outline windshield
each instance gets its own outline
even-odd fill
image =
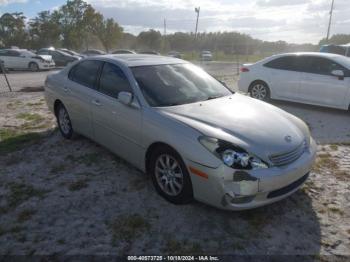
[[[37,55],[30,51],[22,51],[22,53],[21,51],[22,55],[24,55],[28,57],[31,56],[37,56]]]
[[[350,69],[350,57],[341,56],[337,58],[340,63],[348,69]]]
[[[190,64],[171,64],[169,65],[141,66],[131,68],[135,78],[145,98],[151,107],[155,107],[174,106],[208,100],[230,95],[233,93],[230,91],[219,82],[204,71],[198,67]]]

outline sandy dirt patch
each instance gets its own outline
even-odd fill
[[[226,212],[196,202],[183,206],[176,206],[169,203],[156,194],[149,178],[145,175],[95,143],[82,137],[70,141],[62,138],[56,128],[54,117],[48,110],[44,102],[42,92],[14,93],[10,96],[0,96],[0,217],[0,254],[187,254],[304,254],[312,256],[304,259],[312,261],[322,255],[350,255],[350,146],[330,144],[319,146],[318,159],[310,178],[302,189],[287,199],[263,208],[241,212]],[[319,128],[316,124],[312,131],[317,134]]]

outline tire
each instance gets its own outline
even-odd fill
[[[191,202],[193,198],[193,194],[192,185],[191,181],[190,176],[184,163],[179,154],[174,150],[169,147],[163,146],[155,149],[150,158],[150,169],[149,169],[153,184],[158,194],[170,202],[177,205],[186,204]],[[169,162],[166,161],[169,159]]]
[[[66,109],[63,104],[59,104],[57,108],[56,114],[57,122],[59,129],[63,137],[67,139],[71,139],[73,135],[74,131],[73,130],[71,121],[68,113]]]
[[[32,62],[30,63],[29,64],[29,70],[33,72],[35,72],[39,71],[39,67],[37,63],[33,62]]]
[[[249,89],[250,96],[253,98],[264,101],[269,101],[270,99],[270,90],[267,84],[261,81],[257,81],[252,83]]]

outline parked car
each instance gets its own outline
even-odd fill
[[[137,53],[142,54],[156,55],[160,55],[161,54],[155,51],[141,51]]]
[[[330,53],[337,54],[345,56],[350,57],[350,43],[346,45],[324,45],[320,48],[320,52],[325,53]]]
[[[137,53],[131,50],[123,49],[118,49],[120,50],[116,50],[111,53],[114,54],[135,54]]]
[[[75,51],[64,48],[59,48],[61,49],[57,49],[63,52],[67,53],[73,56],[77,57],[81,59],[81,58],[85,58],[86,56],[83,55],[76,52]]]
[[[244,65],[241,69],[240,78],[238,82],[239,90],[243,92],[249,92],[252,97],[262,100],[275,99],[291,101],[322,106],[344,109],[349,109],[350,101],[350,59],[340,55],[323,53],[292,53],[273,56],[251,65]]]
[[[61,134],[66,138],[71,138],[74,132],[79,133],[96,141],[128,161],[151,176],[155,189],[159,194],[172,203],[183,204],[190,202],[193,198],[222,209],[235,210],[253,208],[280,200],[295,192],[306,180],[313,164],[316,152],[316,145],[306,124],[296,117],[278,108],[237,93],[233,93],[200,68],[181,60],[167,57],[138,55],[130,56],[119,56],[108,55],[96,58],[88,58],[47,77],[45,95],[48,106],[56,116]]]
[[[7,71],[4,64],[4,61],[0,60],[0,73],[6,73]]]
[[[50,55],[54,61],[56,65],[60,67],[65,66],[76,61],[80,59],[80,57],[73,56],[69,54],[56,49],[50,48],[42,48],[36,53],[39,55]]]
[[[88,57],[91,56],[104,55],[107,53],[101,50],[94,49],[90,49],[88,50],[87,50],[81,53],[84,55]]]
[[[213,59],[212,53],[209,51],[202,51],[200,55],[200,59],[203,61],[212,61]]]
[[[11,70],[22,69],[28,69],[32,71],[47,70],[55,67],[55,64],[51,56],[41,56],[24,49],[0,49],[0,58],[4,63],[4,67]]]
[[[169,57],[172,57],[181,59],[182,57],[181,53],[180,53],[176,51],[170,51],[168,54]]]

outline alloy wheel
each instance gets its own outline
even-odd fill
[[[254,98],[261,100],[265,100],[267,98],[268,92],[268,91],[265,85],[261,84],[255,84],[251,89],[251,96]]]
[[[155,174],[157,182],[161,190],[165,193],[170,196],[176,196],[180,194],[184,186],[184,177],[183,172],[180,165],[176,159],[170,155],[166,154],[158,155],[155,165]]]
[[[65,108],[63,107],[61,107],[59,111],[58,117],[59,119],[59,124],[62,132],[67,135],[71,132],[71,125],[69,117],[67,112]]]

